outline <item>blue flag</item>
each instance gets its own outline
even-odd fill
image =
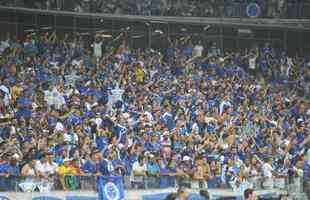
[[[124,188],[123,181],[121,176],[117,176],[103,177],[103,176],[99,178],[98,186],[99,200],[124,200],[125,198]]]

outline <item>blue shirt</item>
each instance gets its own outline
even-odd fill
[[[92,161],[88,160],[82,165],[81,169],[86,173],[96,174],[98,170],[98,165]]]
[[[10,189],[9,184],[9,179],[6,178],[2,176],[0,178],[0,190],[5,191],[9,190]],[[10,164],[6,162],[7,163],[4,163],[0,164],[0,173],[10,173]]]
[[[310,181],[310,161],[309,161],[307,162],[306,162],[303,169],[303,173],[304,175],[303,174],[304,180],[309,181]]]
[[[175,176],[171,176],[161,175],[160,178],[160,188],[165,188],[174,186],[175,180],[176,179]],[[168,168],[167,166],[163,168],[162,168],[160,172],[162,174],[172,173],[176,173],[177,171],[175,167],[171,168]]]
[[[99,166],[99,170],[103,176],[106,176],[111,175],[108,169],[108,162],[104,160],[100,162]]]
[[[162,122],[169,130],[170,131],[174,129],[175,127],[175,123],[173,119],[173,117],[170,113],[166,112],[160,117],[161,124]]]
[[[102,136],[98,136],[96,139],[96,145],[99,150],[103,150],[108,144],[108,140],[109,141],[107,137]]]
[[[122,136],[126,133],[127,129],[127,128],[119,124],[117,124],[117,125],[113,127],[112,132],[113,136],[117,138],[117,139],[121,139]]]
[[[0,164],[0,173],[9,173],[10,167],[9,163],[5,162],[7,163],[4,163]]]
[[[20,172],[20,169],[18,165],[11,165],[10,163],[8,170],[8,171],[10,174],[10,176],[14,176],[15,177],[19,176]]]
[[[260,62],[260,66],[261,70],[265,72],[266,71],[268,70],[268,64],[267,60],[263,59],[265,60],[263,60]]]
[[[159,173],[160,173],[160,167],[157,163],[149,162],[147,164],[147,171],[148,173],[153,175]]]

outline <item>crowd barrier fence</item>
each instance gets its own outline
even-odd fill
[[[148,189],[159,189],[176,188],[181,185],[193,189],[227,189],[235,191],[241,190],[245,187],[250,187],[257,190],[272,189],[277,189],[286,191],[291,194],[296,193],[303,193],[310,194],[310,181],[299,177],[291,177],[267,179],[263,178],[248,179],[238,184],[234,182],[222,183],[221,178],[217,177],[209,180],[197,180],[187,179],[180,177],[172,176],[150,177],[144,177],[138,181],[129,176],[123,176],[123,182],[126,190],[135,189],[141,190]],[[97,191],[97,184],[98,176],[79,176],[68,174],[64,176],[55,175],[47,179],[43,179],[36,177],[0,177],[0,192],[30,192],[61,191],[75,191],[73,190]]]

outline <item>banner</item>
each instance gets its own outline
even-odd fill
[[[125,198],[123,181],[121,176],[112,176],[110,177],[100,177],[98,183],[98,190],[99,200],[124,200]]]
[[[259,16],[261,13],[261,9],[259,5],[255,3],[252,3],[248,4],[246,9],[246,13],[248,17],[253,18],[259,17]]]

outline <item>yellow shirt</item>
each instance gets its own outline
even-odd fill
[[[58,167],[57,172],[61,175],[71,174],[76,175],[77,173],[76,169],[70,166],[66,166],[62,165]]]

